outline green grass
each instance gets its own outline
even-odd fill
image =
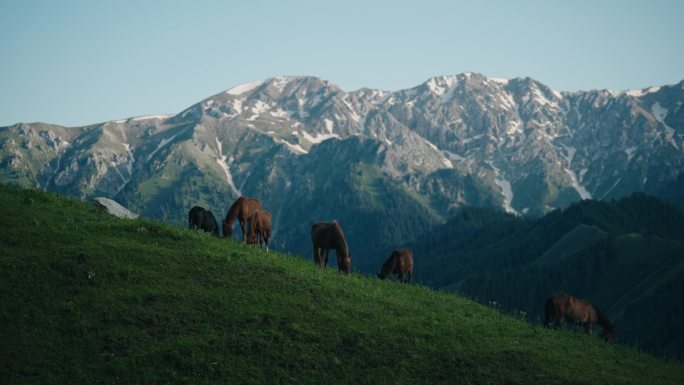
[[[375,166],[366,163],[362,163],[357,166],[356,172],[357,188],[368,193],[371,198],[376,201],[381,201],[387,193],[383,183],[384,174]]]
[[[94,209],[87,204],[41,192],[0,187],[0,384],[48,383],[92,384],[97,383],[328,383],[583,384],[681,384],[684,379],[683,363],[657,359],[624,346],[606,345],[598,338],[566,331],[546,330],[457,296],[358,275],[341,276],[331,269],[322,271],[298,257],[273,252],[266,254],[252,247],[147,220],[118,220]],[[310,242],[306,234],[302,234],[302,242]]]

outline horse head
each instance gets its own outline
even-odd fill
[[[232,226],[228,224],[228,222],[224,220],[222,223],[223,236],[226,238],[231,238],[232,236]]]
[[[602,332],[601,337],[604,339],[605,343],[608,343],[610,339],[612,339],[613,338],[615,333],[614,332],[615,327],[612,325],[604,328]]]
[[[348,274],[350,273],[351,265],[351,254],[349,254],[345,257],[342,257],[339,261],[339,267],[340,271],[346,273],[344,274]]]
[[[377,277],[382,280],[385,280],[386,278],[390,273],[390,272],[386,267],[384,264],[378,273],[377,272]]]

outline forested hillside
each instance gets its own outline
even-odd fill
[[[557,210],[537,220],[523,220],[503,213],[485,209],[465,209],[446,224],[422,236],[411,245],[416,255],[416,277],[418,281],[433,287],[462,293],[483,303],[495,303],[507,310],[524,311],[533,322],[540,322],[545,298],[554,293],[564,291],[592,301],[607,313],[608,317],[618,324],[617,333],[620,339],[656,353],[684,358],[684,333],[679,325],[684,324],[684,286],[684,214],[676,208],[655,198],[638,193],[618,201],[602,202],[588,200],[575,204],[564,210]]]

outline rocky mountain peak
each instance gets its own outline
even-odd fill
[[[254,192],[256,168],[271,167],[268,180],[293,182],[290,167],[299,162],[305,162],[314,148],[330,140],[343,142],[356,137],[374,142],[382,156],[367,158],[388,177],[431,202],[450,202],[434,209],[448,209],[469,203],[462,185],[448,185],[464,177],[476,178],[484,189],[489,189],[503,209],[521,214],[538,215],[580,199],[618,197],[640,190],[657,195],[678,179],[684,162],[684,83],[624,92],[597,90],[582,92],[559,92],[531,78],[500,79],[474,73],[432,77],[418,86],[394,92],[364,88],[348,93],[329,81],[307,76],[282,76],[239,85],[205,99],[173,116],[138,117],[75,129],[43,124],[21,124],[4,128],[3,163],[8,177],[85,197],[94,194],[134,197],[138,190],[157,191],[162,187],[148,188],[150,178],[159,178],[158,186],[173,185],[189,177],[181,171],[192,164],[206,178],[213,174],[217,184],[232,194]],[[442,179],[447,174],[454,180],[434,182],[435,175]],[[435,193],[434,183],[445,188]],[[355,155],[345,144],[345,154]]]

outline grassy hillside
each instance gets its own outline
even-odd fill
[[[423,287],[410,287],[358,275],[344,277],[329,269],[322,272],[298,257],[274,253],[265,254],[254,248],[145,220],[123,221],[95,210],[87,204],[32,190],[24,191],[0,185],[0,384],[46,383],[333,383],[594,384],[680,384],[684,378],[684,363],[660,360],[626,347],[604,344],[597,338],[575,333],[545,330],[454,295],[438,293]],[[307,234],[302,234],[302,242],[309,242]]]
[[[535,320],[542,314],[545,299],[552,293],[565,292],[590,300],[605,312],[610,319],[618,325],[617,334],[621,340],[659,354],[684,359],[684,345],[674,341],[684,341],[684,332],[680,326],[684,321],[684,286],[678,283],[684,275],[684,213],[658,199],[641,194],[610,202],[584,201],[551,213],[537,220],[525,220],[484,209],[465,209],[444,225],[436,228],[410,246],[423,261],[416,275],[416,279],[435,288],[458,291],[486,303],[496,300],[504,309],[525,311]]]

